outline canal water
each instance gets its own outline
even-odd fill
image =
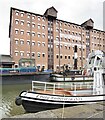
[[[0,117],[5,118],[12,116],[21,114],[25,113],[25,111],[22,106],[16,106],[15,103],[15,99],[19,94],[21,91],[31,89],[31,84],[14,84],[10,85],[4,85],[0,86],[2,87],[2,106],[0,106],[0,113],[2,113],[2,116]]]
[[[39,81],[49,81],[49,74],[44,74],[46,75],[41,74],[43,75],[37,75],[31,76],[33,75],[27,76],[29,75],[23,76],[4,76],[1,78],[0,76],[0,119],[3,118],[7,118],[15,115],[24,114],[25,112],[25,111],[22,106],[17,106],[15,103],[15,99],[20,93],[21,92],[24,90],[30,90],[31,88],[31,86],[32,80]]]
[[[9,79],[8,78],[8,83],[4,78],[4,82],[5,80],[8,84],[1,84],[0,82],[0,119],[2,118],[6,118],[16,115],[24,114],[25,112],[24,108],[21,106],[17,106],[15,103],[15,98],[19,95],[21,91],[26,90],[30,90],[31,88],[31,81],[27,81],[27,80],[24,82],[20,82],[19,80],[17,84],[17,80],[15,78],[16,84],[14,81],[14,84],[12,81],[14,80],[11,80],[11,82],[9,85]],[[44,78],[44,77],[39,78],[38,76],[37,79],[38,80],[42,81],[42,79],[40,78],[43,78],[43,81],[49,81],[49,80],[45,78],[49,78],[48,77]],[[36,80],[36,79],[34,79],[32,80]],[[2,97],[2,101],[1,99]],[[13,83],[13,84],[11,84],[12,83]]]

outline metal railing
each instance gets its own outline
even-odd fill
[[[85,90],[91,90],[91,94],[93,91],[93,84],[90,83],[86,84],[87,83],[83,84],[84,83],[80,84],[82,83],[75,84],[77,83],[72,84],[68,83],[69,84],[61,83],[54,83],[46,82],[36,81],[32,81],[32,91],[41,91],[46,92],[50,91],[51,94],[55,94],[56,92],[57,91],[62,92],[60,91],[68,92],[66,91],[71,92],[72,92],[76,95],[78,92],[79,91],[84,90],[84,92],[88,92]]]

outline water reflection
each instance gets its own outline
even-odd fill
[[[2,88],[2,106],[0,106],[0,114],[2,110],[2,118],[6,118],[12,116],[24,113],[25,112],[22,106],[19,106],[19,107],[15,105],[15,101],[16,95],[17,97],[22,90],[26,90],[31,88],[31,84],[19,84],[15,85],[3,85]]]

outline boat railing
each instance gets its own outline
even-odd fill
[[[93,89],[93,84],[90,83],[86,84],[82,84],[84,83],[80,84],[81,83],[76,84],[75,83],[73,84],[57,83],[44,82],[38,81],[32,81],[32,91],[44,92],[48,93],[46,92],[50,92],[52,94],[56,94],[56,92],[68,92],[66,91],[71,92],[73,91],[74,95],[75,94],[79,91],[84,90],[84,92],[88,92],[85,90],[89,90],[87,91],[91,90],[92,93]]]

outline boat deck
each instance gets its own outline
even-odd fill
[[[32,91],[34,91],[38,93],[45,94],[61,95],[64,96],[76,96],[76,95],[80,96],[83,95],[81,96],[85,95],[84,96],[88,94],[88,95],[92,95],[93,87],[93,85],[92,84],[86,85],[88,84],[82,84],[84,83],[80,84],[75,85],[77,84],[72,85],[74,84],[63,84],[59,83],[61,84],[53,83],[43,82],[33,81],[32,87]]]

